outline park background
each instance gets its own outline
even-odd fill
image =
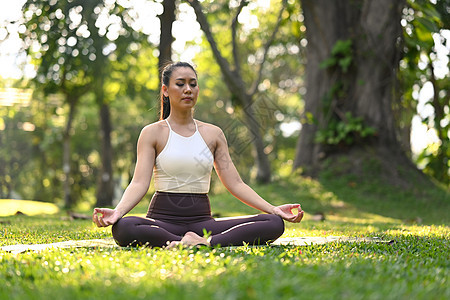
[[[445,299],[450,296],[448,285],[449,265],[449,129],[450,119],[449,94],[450,16],[448,0],[420,1],[307,1],[147,1],[79,1],[0,1],[0,157],[1,245],[40,243],[110,237],[110,230],[97,229],[85,218],[96,205],[114,207],[133,175],[137,139],[142,127],[159,119],[159,71],[168,61],[187,60],[195,65],[199,76],[200,94],[194,118],[221,126],[227,136],[231,155],[243,179],[271,203],[300,202],[307,215],[300,226],[288,224],[284,237],[315,236],[374,236],[397,243],[383,244],[334,243],[326,246],[198,250],[182,250],[173,253],[152,249],[90,249],[53,251],[23,255],[1,254],[2,278],[7,282],[4,297],[30,298],[39,295],[86,297],[95,298],[93,291],[99,284],[103,293],[111,297],[172,295],[175,299],[198,295],[226,299],[251,299],[263,296],[289,299],[295,297],[298,285],[312,298],[335,297],[385,299],[427,298]],[[210,193],[214,215],[227,216],[256,213],[229,195],[214,173]],[[145,214],[153,187],[147,196],[131,213],[139,215]],[[144,264],[140,259],[143,255],[152,258]],[[272,271],[258,271],[258,265]],[[198,292],[207,282],[210,287]]]

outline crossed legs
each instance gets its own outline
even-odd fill
[[[244,242],[254,245],[260,245],[275,240],[284,233],[284,223],[280,216],[268,214],[259,214],[259,215],[231,218],[214,219],[188,224],[176,224],[148,218],[144,218],[131,216],[122,218],[112,228],[113,237],[120,246],[139,245],[148,245],[154,247],[163,247],[172,242],[183,242],[182,239],[189,240],[188,244],[195,243],[197,236],[202,238],[204,229],[211,235],[209,241],[211,246],[221,245],[222,246],[236,246],[243,245]]]

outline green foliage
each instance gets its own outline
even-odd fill
[[[24,198],[44,200],[59,203],[62,199],[62,135],[68,108],[60,97],[55,101],[55,95],[47,97],[38,92],[29,108],[2,108],[0,121],[8,128],[0,133],[0,165],[2,194],[6,195],[14,191]],[[129,181],[134,167],[137,136],[142,127],[157,119],[158,110],[157,93],[159,80],[154,46],[146,42],[124,23],[128,33],[113,42],[118,49],[108,54],[108,72],[105,76],[105,98],[111,105],[113,129],[112,140],[114,151],[114,176],[121,190]],[[303,97],[304,45],[298,42],[306,37],[302,16],[298,2],[288,1],[279,34],[270,49],[262,75],[262,81],[254,103],[269,114],[261,113],[256,117],[263,124],[264,140],[277,177],[289,173],[295,148],[295,136],[283,137],[280,128],[281,123],[297,119],[303,109]],[[39,89],[49,85],[45,92],[55,91],[55,85],[64,82],[73,91],[90,83],[92,68],[99,68],[98,62],[88,58],[94,52],[93,43],[97,36],[84,37],[77,34],[77,28],[70,29],[71,20],[56,17],[56,9],[61,8],[64,16],[83,1],[32,1],[28,3],[42,10],[39,16],[31,14],[28,30],[34,28],[45,54],[33,53],[35,63],[41,65],[37,79]],[[221,126],[226,132],[234,162],[245,179],[251,178],[253,161],[249,144],[249,134],[242,121],[242,112],[233,108],[233,97],[227,89],[205,39],[188,43],[203,49],[194,58],[200,78],[201,94],[196,109],[196,118]],[[407,15],[408,23],[405,27],[404,64],[400,78],[404,79],[402,101],[399,106],[398,112],[410,112],[418,104],[412,97],[413,87],[423,86],[422,78],[429,78],[430,68],[417,68],[421,53],[433,53],[433,33],[438,28],[448,28],[448,14],[443,13],[443,1],[436,1],[436,5],[427,1],[413,1]],[[98,111],[91,90],[83,97],[74,122],[72,153],[72,198],[92,204],[100,162]],[[246,6],[259,23],[259,28],[248,28],[238,23],[239,55],[244,76],[250,82],[257,73],[262,47],[269,36],[282,1],[275,1],[268,8],[260,9],[251,2]],[[376,133],[360,119],[346,112],[336,117],[333,111],[330,127],[320,130],[316,140],[333,145],[357,142]],[[231,61],[230,30],[231,16],[235,13],[236,3],[228,1],[203,1],[221,50]],[[449,126],[443,126],[441,143],[427,150],[417,159],[426,166],[424,171],[438,178],[438,171],[445,176],[448,166],[449,149],[447,132]],[[322,67],[349,74],[353,61],[352,40],[337,41],[329,59],[322,63]],[[448,77],[436,81],[440,107],[448,107]],[[345,87],[338,82],[326,97],[328,113],[334,100],[345,96]],[[34,132],[24,132],[17,129],[17,125],[27,121],[37,126]],[[430,127],[447,122],[429,117],[423,121]],[[65,51],[61,52],[56,43],[66,30]],[[109,13],[119,15],[125,10],[115,4]],[[214,176],[213,192],[221,192],[223,188]],[[411,124],[411,116],[402,116],[401,120],[406,126]],[[76,38],[77,44],[66,43],[70,37]],[[28,31],[23,36],[26,43],[32,42],[26,36]],[[5,192],[8,182],[14,184]],[[309,123],[314,122],[314,118],[309,116]],[[429,67],[434,56],[430,54]]]
[[[325,69],[333,67],[337,67],[341,69],[345,74],[348,71],[353,59],[352,40],[348,39],[349,40],[338,40],[333,47],[331,52],[331,56],[327,59],[320,63],[321,68]]]
[[[364,139],[375,135],[377,130],[364,124],[364,119],[361,117],[354,117],[351,111],[341,111],[344,109],[340,105],[346,97],[347,88],[344,83],[344,80],[337,80],[331,87],[329,91],[325,94],[322,100],[323,106],[323,112],[325,119],[323,123],[319,124],[319,128],[315,137],[315,142],[331,146],[342,145],[350,146],[359,143]],[[331,51],[330,57],[320,63],[320,68],[333,72],[342,76],[348,72],[353,61],[353,43],[351,39],[346,40],[338,40],[333,47]],[[312,123],[319,123],[312,115],[307,118],[312,119]]]
[[[51,105],[45,105],[29,112],[34,118],[36,147],[34,148],[36,155],[21,172],[17,178],[30,178],[35,185],[26,184],[15,187],[16,196],[32,199],[44,199],[58,203],[63,199],[62,190],[62,182],[68,177],[62,171],[62,135],[68,139],[72,136],[70,156],[71,171],[68,178],[71,188],[71,198],[75,204],[79,199],[91,204],[101,164],[102,148],[99,147],[99,119],[97,106],[106,103],[110,105],[116,100],[122,101],[112,108],[112,118],[117,128],[113,133],[113,146],[116,153],[114,181],[128,181],[132,173],[129,169],[135,159],[135,145],[140,129],[148,123],[144,115],[156,104],[152,101],[159,83],[156,57],[151,52],[155,49],[145,40],[146,36],[141,32],[131,28],[136,16],[130,7],[124,7],[119,3],[99,1],[58,1],[40,0],[26,2],[23,9],[25,28],[21,35],[27,52],[37,67],[37,74],[33,81],[35,92],[33,102],[51,103],[53,98],[58,100]],[[68,122],[69,111],[67,104],[73,105],[76,114],[72,124]],[[142,108],[137,117],[136,106]],[[32,172],[27,170],[28,166],[35,168]],[[43,116],[47,121],[37,122]],[[125,112],[127,118],[122,117]]]
[[[58,190],[60,186],[60,179],[62,175],[61,165],[62,155],[59,145],[62,137],[62,129],[61,114],[65,110],[43,100],[37,92],[28,107],[11,106],[7,107],[0,107],[0,114],[5,126],[0,133],[1,152],[0,172],[5,172],[0,175],[0,180],[6,180],[1,184],[2,190],[2,197],[21,197],[25,199],[43,200],[52,199],[57,200],[60,195]],[[25,132],[25,126],[30,127]],[[11,182],[8,181],[11,176]]]
[[[448,134],[450,127],[448,120],[450,116],[450,108],[448,100],[448,91],[450,87],[450,78],[448,74],[438,77],[436,66],[439,59],[438,46],[438,41],[443,44],[448,43],[448,38],[443,32],[450,27],[450,15],[448,9],[448,1],[439,0],[434,2],[420,0],[418,1],[408,1],[408,9],[404,9],[404,56],[401,61],[399,78],[402,86],[402,96],[400,104],[396,109],[399,115],[399,126],[411,123],[412,114],[416,114],[429,129],[435,132],[440,142],[430,144],[418,155],[413,157],[418,165],[422,167],[423,171],[440,182],[448,186],[450,182],[450,145]],[[419,91],[426,85],[432,84],[433,95],[426,99],[422,106],[432,107],[433,113],[426,115],[417,110],[419,103]]]
[[[13,107],[0,107],[0,126],[1,130],[0,139],[0,198],[5,198],[10,197],[13,190],[17,188],[20,184],[17,180],[18,176],[22,171],[23,167],[30,163],[32,148],[32,144],[29,143],[32,133],[22,130],[23,122],[22,120],[27,119],[30,113],[22,109],[16,109]]]
[[[359,117],[353,117],[350,112],[345,112],[345,120],[336,120],[334,119],[330,121],[327,127],[318,131],[315,138],[316,142],[325,144],[330,145],[340,145],[338,144],[352,145],[368,137],[376,135],[376,131],[374,128],[364,125],[363,118]]]
[[[261,83],[254,97],[253,107],[257,112],[255,118],[259,123],[270,161],[277,160],[277,150],[283,147],[285,141],[280,128],[281,123],[297,119],[302,107],[301,96],[298,91],[303,83],[301,77],[304,67],[300,54],[303,50],[298,43],[300,38],[304,38],[305,33],[301,29],[300,12],[297,3],[286,4],[286,9],[280,29],[271,47],[262,71]],[[215,124],[222,128],[228,140],[233,160],[244,179],[251,179],[255,166],[252,156],[251,135],[245,126],[245,119],[242,106],[228,89],[213,56],[207,41],[203,39],[200,45],[203,50],[195,56],[194,60],[198,71],[201,91],[199,100],[196,107],[195,117],[201,120]],[[256,79],[264,45],[270,37],[283,1],[276,1],[266,8],[258,8],[256,3],[249,2],[246,8],[253,19],[258,21],[259,28],[245,27],[243,22],[238,22],[237,27],[238,61],[241,67],[240,72],[246,84],[247,92],[252,88],[251,83]],[[236,3],[225,1],[202,2],[212,27],[220,52],[230,62],[234,61],[231,44],[231,22],[236,13]],[[235,68],[234,64],[230,63],[231,67]]]

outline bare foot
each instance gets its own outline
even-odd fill
[[[164,248],[169,249],[175,248],[182,243],[181,242],[181,241],[173,241],[171,242]]]
[[[184,236],[181,241],[174,241],[170,242],[168,246],[165,248],[170,249],[177,247],[179,244],[186,246],[205,245],[210,246],[210,244],[208,240],[207,239],[200,236],[193,232],[187,232]]]
[[[205,238],[200,236],[193,232],[187,232],[184,236],[181,241],[182,244],[191,246],[198,245],[205,245],[210,246],[210,242]]]

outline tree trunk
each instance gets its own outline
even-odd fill
[[[112,160],[113,152],[112,154],[111,136],[112,128],[111,124],[109,107],[107,103],[101,103],[100,106],[100,123],[101,132],[100,130],[101,140],[101,153],[100,153],[102,165],[98,180],[97,199],[97,207],[113,206],[114,186],[112,164]]]
[[[253,147],[254,151],[256,152],[254,156],[256,161],[256,168],[257,172],[256,176],[256,180],[261,183],[265,183],[270,182],[271,178],[271,168],[269,160],[264,150],[265,148],[261,131],[261,126],[255,118],[255,114],[252,105],[252,97],[245,95],[247,98],[244,103],[247,103],[243,110],[245,118],[244,121],[248,130],[250,131]]]
[[[159,50],[159,59],[158,64],[160,75],[162,70],[167,63],[171,62],[172,58],[172,45],[173,41],[172,28],[173,23],[175,20],[176,0],[163,0],[163,7],[164,11],[159,17],[161,25],[160,39]]]
[[[68,96],[69,112],[65,129],[63,135],[63,164],[64,180],[63,184],[64,198],[64,204],[65,208],[71,208],[74,204],[73,200],[71,196],[71,137],[71,133],[73,121],[75,114],[75,109],[78,99],[72,99],[71,96]]]
[[[315,121],[303,124],[297,146],[294,168],[302,168],[313,175],[319,170],[321,157],[338,152],[338,147],[329,147],[315,141],[316,134],[319,129],[326,129],[331,119],[342,117],[348,112],[355,117],[361,117],[364,125],[369,126],[376,130],[375,138],[361,142],[369,147],[388,149],[390,153],[406,158],[405,154],[400,149],[392,109],[397,68],[400,57],[399,40],[402,36],[401,19],[401,11],[405,4],[405,0],[382,0],[378,1],[362,0],[349,1],[343,0],[328,1],[324,0],[301,0],[306,29],[307,47],[305,114],[312,115]],[[337,42],[351,40],[351,63],[348,70],[320,67],[321,63],[331,57],[333,48]],[[337,88],[340,93],[333,93]]]

